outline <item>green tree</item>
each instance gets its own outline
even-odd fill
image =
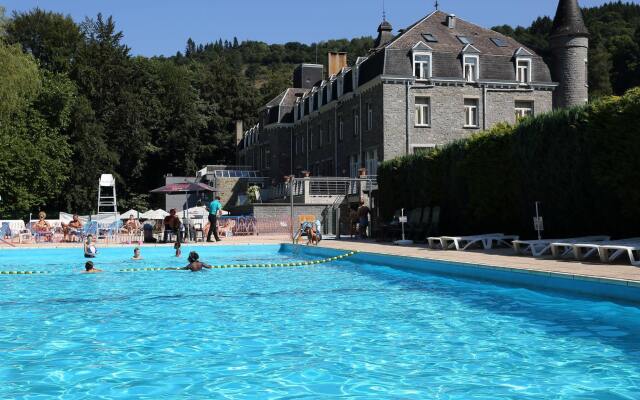
[[[0,167],[0,194],[4,200],[0,204],[0,213],[19,215],[37,207],[45,207],[52,204],[68,177],[70,149],[66,137],[60,133],[69,121],[69,115],[75,94],[75,88],[65,77],[46,72],[38,73],[36,61],[31,56],[23,54],[14,46],[8,46],[0,43],[0,81],[9,85],[11,94],[8,102],[0,101]]]
[[[13,17],[7,27],[7,40],[11,43],[17,43],[21,45],[24,51],[29,53],[39,60],[41,66],[51,71],[58,72],[66,72],[70,69],[82,36],[79,29],[70,16],[65,16],[61,14],[37,9],[22,13],[14,13]]]

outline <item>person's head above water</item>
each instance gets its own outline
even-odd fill
[[[199,256],[197,252],[193,251],[189,253],[188,260],[191,263],[196,262],[199,260]]]
[[[181,244],[178,242],[177,241],[174,245],[174,249],[176,249],[176,250],[181,248]]]
[[[92,271],[90,270],[94,269],[94,265],[92,261],[87,261],[85,265],[85,270],[88,271]]]
[[[91,242],[93,239],[93,235],[89,234],[87,237],[87,242]]]
[[[134,257],[139,257],[140,253],[140,249],[141,248],[137,247],[135,248],[134,249]]]

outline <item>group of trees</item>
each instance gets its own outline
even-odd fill
[[[256,41],[220,40],[200,45],[189,39],[184,50],[171,57],[150,57],[132,56],[112,18],[100,15],[79,22],[61,14],[36,9],[7,17],[0,7],[0,214],[19,216],[40,209],[87,213],[95,209],[98,176],[102,173],[113,173],[117,176],[122,208],[133,207],[143,209],[162,199],[148,197],[149,190],[164,183],[164,174],[191,175],[204,164],[234,162],[234,121],[243,120],[247,125],[255,123],[258,108],[290,85],[294,65],[303,62],[325,63],[328,50],[346,51],[352,64],[357,56],[365,55],[373,45],[372,37],[328,41],[310,45],[298,43],[268,44]],[[591,33],[590,89],[592,97],[620,93],[637,84],[640,77],[640,6],[618,2],[585,10],[585,17]],[[545,55],[549,57],[548,38],[552,21],[545,17],[537,20],[528,28],[495,27]]]
[[[312,59],[314,47],[300,44],[272,45],[256,42],[218,42],[198,46],[190,39],[184,52],[171,57],[134,57],[123,42],[124,34],[117,29],[114,19],[101,16],[78,23],[61,14],[36,9],[23,13],[15,13],[8,19],[0,12],[0,168],[0,214],[23,216],[29,211],[43,209],[86,213],[96,209],[97,180],[101,173],[115,173],[122,207],[147,208],[151,202],[162,201],[148,196],[148,190],[163,184],[165,174],[192,176],[203,164],[233,162],[235,158],[233,132],[236,119],[252,124],[259,106],[290,85],[292,64]],[[354,46],[367,47],[368,40],[331,42],[323,46],[339,50],[353,50]]]
[[[612,94],[621,95],[630,88],[640,85],[640,5],[627,2],[615,1],[596,7],[583,9],[585,22],[590,32],[589,75],[590,96],[592,99]],[[550,17],[539,17],[527,28],[521,27],[513,28],[507,25],[495,27],[493,29],[514,38],[539,53],[550,63],[551,59],[549,40],[553,22]]]

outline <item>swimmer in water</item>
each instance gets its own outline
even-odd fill
[[[199,256],[197,252],[193,251],[189,253],[188,259],[189,263],[190,264],[185,267],[181,269],[184,270],[189,270],[192,272],[198,272],[203,270],[204,269],[209,269],[213,268],[211,266],[199,261]]]
[[[134,254],[132,258],[134,260],[141,260],[143,259],[140,252],[140,248],[139,247],[135,247],[137,248],[134,248]]]
[[[84,254],[85,258],[95,258],[97,254],[98,251],[96,247],[93,243],[93,237],[92,235],[88,235],[86,242],[84,244]]]
[[[181,257],[181,244],[178,242],[177,241],[174,245],[175,252],[175,256],[177,257]]]
[[[102,270],[95,268],[93,263],[92,261],[88,261],[85,265],[85,271],[82,273],[89,274],[104,272]]]

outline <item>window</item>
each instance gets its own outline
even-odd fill
[[[589,85],[589,72],[588,63],[588,59],[586,59],[584,60],[585,64],[585,86],[588,87]]]
[[[479,56],[464,56],[464,79],[468,82],[475,82],[479,77]]]
[[[529,116],[533,115],[534,104],[530,101],[515,101],[515,113],[516,121],[518,121]]]
[[[419,79],[427,79],[431,78],[432,67],[431,66],[431,61],[432,57],[430,53],[414,53],[414,76]]]
[[[357,111],[354,110],[353,115],[353,121],[354,125],[353,130],[353,134],[354,136],[358,136],[359,134],[359,130],[360,126],[359,121],[359,116],[357,112]]]
[[[430,33],[424,33],[426,34],[422,34],[423,39],[427,42],[438,42],[437,38],[432,34]]]
[[[491,41],[498,47],[508,47],[508,45],[506,41],[504,39],[500,38],[491,38]]]
[[[323,132],[323,131],[321,128],[319,131],[318,144],[319,148],[322,148],[324,139]]]
[[[367,130],[369,131],[373,129],[373,109],[371,104],[369,102],[367,105]]]
[[[358,155],[353,155],[349,157],[350,173],[350,178],[354,178],[358,176],[358,171],[360,162],[359,157]]]
[[[265,150],[264,159],[265,169],[270,169],[271,167],[271,153],[270,148],[266,148]]]
[[[377,149],[373,149],[366,152],[365,157],[365,166],[368,175],[377,175],[378,165],[378,153]]]
[[[458,40],[463,44],[467,45],[473,43],[465,36],[457,36]]]
[[[430,97],[416,97],[415,102],[415,125],[423,127],[430,126]]]
[[[531,59],[517,59],[516,64],[516,80],[521,83],[529,83],[531,80]]]
[[[464,127],[474,128],[478,127],[478,99],[464,99],[465,117],[465,122]]]
[[[339,141],[343,141],[344,139],[344,123],[342,117],[340,117],[339,120]]]
[[[424,155],[432,153],[435,149],[435,145],[414,145],[413,148],[413,154],[424,154]]]

